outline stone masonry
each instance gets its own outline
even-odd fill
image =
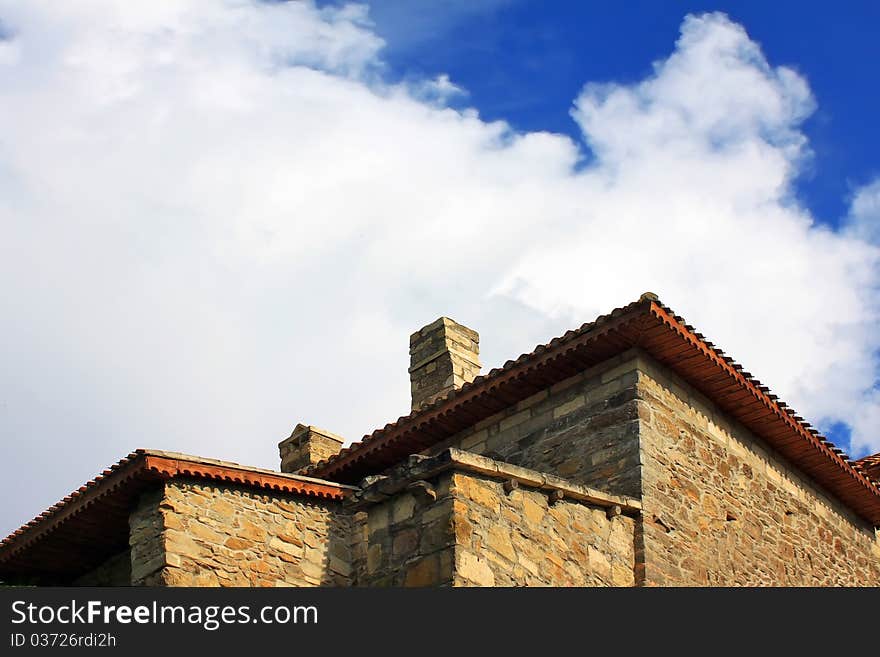
[[[741,426],[727,422],[721,412],[697,392],[642,355],[639,360],[640,436],[643,463],[642,498],[644,509],[644,571],[637,574],[650,585],[804,585],[880,585],[880,541],[874,528],[822,491]]]
[[[455,586],[632,586],[634,582],[634,519],[604,508],[565,498],[558,500],[542,491],[522,486],[506,492],[505,482],[463,474],[455,474],[454,481],[456,552]]]
[[[448,393],[471,381],[479,375],[481,365],[479,359],[479,335],[474,331],[446,317],[443,317],[412,334],[410,341],[410,373],[413,410],[418,410],[439,398],[445,397]]]
[[[564,372],[551,385],[535,386],[484,411],[477,422],[452,424],[437,438],[415,434],[410,449],[397,443],[340,454],[370,459],[371,450],[388,449],[391,455],[353,486],[303,475],[307,468],[341,453],[343,439],[317,427],[300,423],[279,446],[283,474],[173,453],[156,453],[166,464],[120,483],[138,486],[129,498],[127,551],[123,524],[99,558],[74,572],[48,575],[38,581],[96,585],[225,586],[577,586],[880,585],[880,534],[875,526],[826,489],[643,349],[634,347]],[[473,331],[444,317],[413,334],[410,342],[412,407],[440,417],[448,406],[425,407],[479,375],[479,336]],[[868,459],[862,467],[866,473],[876,461]]]
[[[374,481],[357,496],[353,508],[367,517],[362,535],[367,558],[355,576],[357,585],[432,586],[632,586],[634,581],[634,532],[639,503],[634,499],[610,495],[537,472],[453,449],[433,458],[417,459]]]
[[[278,444],[281,461],[281,471],[287,473],[295,473],[337,454],[341,449],[344,443],[344,438],[312,425],[297,424],[290,436]]]
[[[451,585],[453,581],[455,539],[449,475],[431,482],[430,489],[402,488],[391,496],[379,495],[366,497],[376,502],[365,502],[365,525],[361,537],[366,560],[356,572],[356,584],[370,586],[406,586]]]
[[[637,389],[638,377],[632,352],[607,361],[540,392],[480,422],[430,451],[436,451],[452,446],[514,464],[549,473],[616,494],[638,496],[640,491],[641,461],[639,446],[640,405]]]
[[[316,503],[294,495],[258,494],[244,487],[206,485],[202,482],[173,481],[143,498],[131,518],[131,580],[133,584],[176,586],[293,586],[348,585],[351,577],[351,556],[349,547],[350,517],[332,503]]]
[[[634,532],[640,504],[636,499],[612,495],[538,472],[453,449],[432,458],[414,458],[385,476],[375,478],[344,505],[310,502],[293,495],[257,495],[241,486],[213,486],[194,481],[174,481],[144,496],[131,518],[130,550],[113,558],[75,583],[83,585],[236,586],[534,586],[632,586],[634,569]]]

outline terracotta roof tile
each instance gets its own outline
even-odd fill
[[[875,454],[864,457],[854,462],[852,465],[876,482],[880,483],[880,453]]]
[[[651,293],[645,293],[637,300],[570,331],[497,368],[432,403],[377,430],[332,457],[312,466],[307,473],[353,484],[366,475],[382,471],[409,453],[421,451],[553,384],[627,349],[639,347],[688,381],[805,472],[873,524],[880,525],[880,488],[842,452],[740,365],[711,343]]]
[[[537,357],[560,349],[577,337],[587,333],[611,319],[624,314],[643,303],[650,293],[646,293],[640,300],[601,316],[592,322],[586,323],[576,330],[569,330],[562,336],[551,339],[549,343],[537,346],[532,352],[520,355],[516,360],[508,360],[499,368],[494,368],[484,375],[477,376],[472,382],[466,383],[460,388],[405,416],[399,417],[395,422],[386,424],[383,428],[374,430],[371,434],[365,435],[360,441],[345,448],[335,455],[309,467],[307,473],[317,475],[330,470],[346,456],[358,453],[389,433],[452,405],[455,401],[478,389],[488,388],[504,374],[519,366],[527,365]]]
[[[42,558],[39,554],[31,555],[34,547],[56,553],[57,546],[39,546],[40,542],[62,542],[74,536],[81,537],[93,532],[94,538],[93,551],[100,553],[106,542],[109,548],[127,545],[128,507],[144,489],[157,482],[177,477],[195,478],[340,502],[353,489],[345,485],[304,476],[245,466],[235,463],[164,451],[139,449],[123,458],[12,533],[0,542],[0,572],[24,572]],[[75,561],[79,558],[75,551],[68,550],[68,559]],[[64,558],[60,558],[57,568],[64,568]]]

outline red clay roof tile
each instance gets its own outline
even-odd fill
[[[880,487],[836,447],[737,363],[712,344],[651,293],[644,293],[640,299],[550,341],[459,388],[427,406],[377,430],[332,457],[311,467],[307,474],[349,483],[391,466],[402,457],[433,445],[550,385],[627,349],[639,347],[693,385],[826,489],[874,525],[880,525]]]
[[[74,562],[83,568],[82,557],[77,550],[65,550],[66,542],[79,545],[86,536],[91,541],[88,553],[101,555],[105,551],[127,547],[128,515],[131,505],[142,491],[156,482],[177,477],[187,477],[235,484],[262,490],[270,490],[331,501],[340,501],[351,491],[350,487],[309,477],[244,466],[234,463],[170,452],[140,449],[131,453],[12,533],[0,542],[0,573],[14,573],[18,575],[37,570],[62,572]]]
[[[880,484],[880,453],[867,456],[854,462],[855,467],[876,482]]]

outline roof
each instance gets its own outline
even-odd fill
[[[348,494],[350,487],[299,475],[287,474],[233,463],[172,452],[139,449],[125,457],[4,539],[0,543],[0,576],[11,573],[16,576],[57,574],[86,572],[106,558],[127,548],[129,532],[128,518],[131,510],[144,491],[162,481],[182,477],[215,481],[333,501],[341,500]]]
[[[855,466],[867,476],[876,482],[880,482],[880,453],[878,453],[873,455],[867,456],[854,462]]]
[[[347,483],[358,482],[363,476],[382,471],[408,455],[430,447],[537,392],[629,349],[640,348],[684,379],[819,484],[870,523],[880,526],[880,487],[834,445],[744,369],[650,293],[645,293],[636,301],[539,346],[423,408],[377,430],[332,457],[307,469],[308,474]]]

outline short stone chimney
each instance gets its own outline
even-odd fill
[[[481,366],[479,359],[479,333],[446,317],[442,317],[410,335],[410,351],[411,365],[409,369],[411,384],[412,410],[418,410],[465,384],[474,380],[479,374]]]
[[[310,466],[339,453],[342,448],[344,442],[343,438],[325,430],[311,425],[297,424],[291,435],[278,444],[281,461],[281,471],[287,473],[296,473]]]

